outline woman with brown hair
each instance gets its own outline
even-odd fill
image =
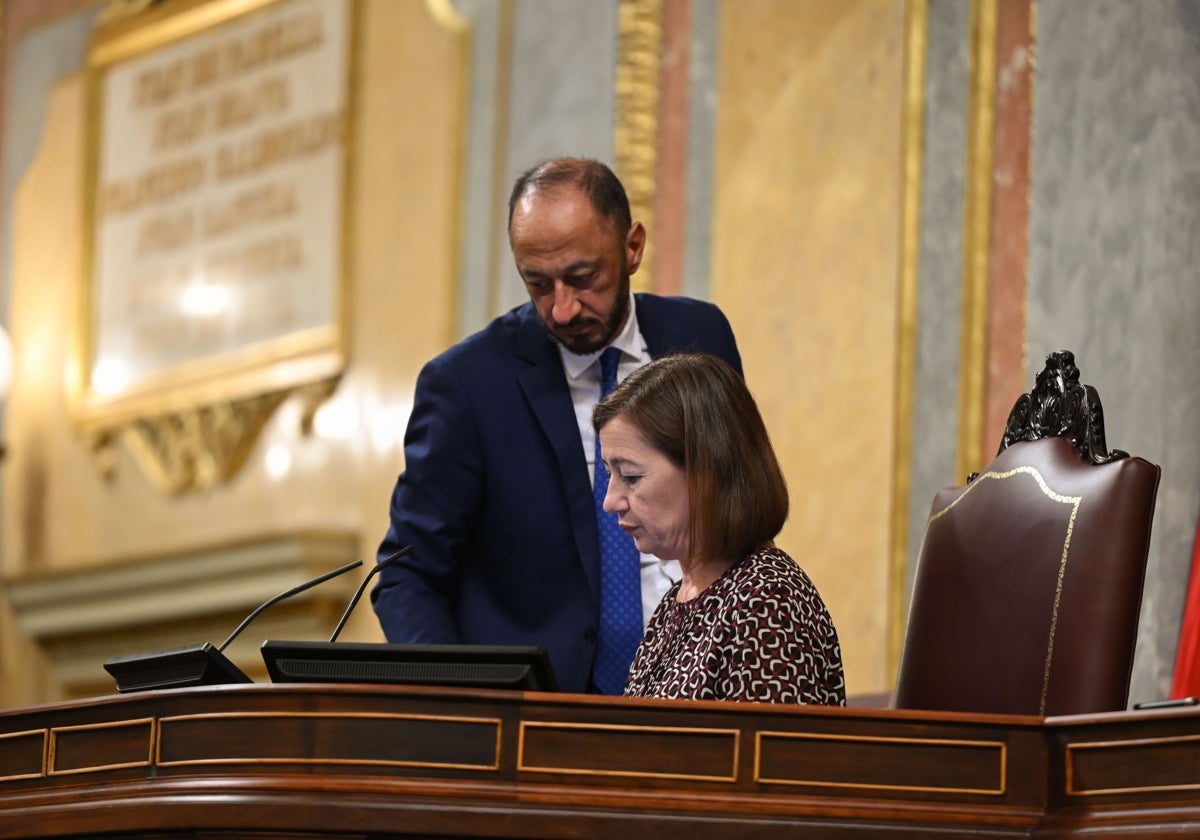
[[[788,492],[759,411],[743,380],[729,365],[712,355],[690,354],[661,358],[634,372],[594,408],[593,423],[601,442],[604,465],[611,474],[603,510],[616,515],[621,528],[631,535],[641,552],[679,561],[683,577],[664,597],[650,621],[631,668],[625,695],[845,705],[845,690],[840,649],[834,625],[814,585],[796,563],[773,543],[788,514]]]

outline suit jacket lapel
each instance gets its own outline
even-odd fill
[[[546,336],[534,314],[523,320],[517,336],[518,354],[530,364],[518,377],[519,384],[540,426],[555,454],[577,549],[594,598],[598,604],[599,580],[598,537],[591,489],[586,468],[586,459],[557,347]]]
[[[684,335],[677,335],[678,331],[673,326],[668,319],[660,317],[657,299],[641,294],[634,294],[638,320],[638,326],[652,358],[657,359],[679,346],[684,346],[688,337]]]

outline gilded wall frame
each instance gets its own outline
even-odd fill
[[[124,439],[154,482],[171,493],[212,486],[235,474],[273,410],[291,394],[302,396],[308,417],[332,390],[347,363],[349,176],[356,0],[174,0],[127,12],[117,7],[97,27],[88,50],[83,272],[78,350],[71,391],[72,417],[109,469],[114,443]]]
[[[659,114],[663,31],[663,0],[620,0],[618,7],[618,37],[615,73],[616,110],[614,132],[614,152],[616,172],[625,185],[631,208],[632,218],[639,220],[651,231],[655,230],[654,217],[658,175]],[[649,248],[644,255],[638,272],[633,279],[637,291],[654,290],[653,248]]]

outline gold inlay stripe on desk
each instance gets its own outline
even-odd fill
[[[1169,791],[1200,790],[1200,766],[1192,756],[1200,754],[1200,734],[1111,741],[1081,742],[1066,745],[1064,757],[1065,771],[1065,791],[1068,795],[1083,796],[1108,796]],[[1089,753],[1100,761],[1105,759],[1100,754],[1106,751],[1111,753],[1107,776],[1108,783],[1104,785],[1105,767],[1092,768],[1090,774],[1100,786],[1093,787],[1079,779],[1082,772],[1080,763]],[[1182,749],[1188,752],[1188,760],[1178,763],[1157,760],[1154,750]],[[1191,778],[1178,777],[1172,781],[1165,777],[1176,765],[1190,771]],[[1137,783],[1113,784],[1122,776],[1137,777]],[[1118,756],[1118,752],[1141,751],[1141,755]],[[1157,775],[1158,782],[1148,780]]]
[[[1007,789],[1007,745],[1000,741],[887,737],[806,733],[777,731],[761,731],[756,734],[754,772],[754,782],[760,783],[915,792],[915,791],[960,794],[1004,795]],[[783,742],[793,741],[820,742],[836,745],[873,746],[877,747],[902,746],[906,752],[906,764],[912,764],[911,755],[914,750],[925,748],[944,748],[958,750],[995,751],[994,764],[986,769],[995,771],[995,786],[967,786],[948,784],[909,784],[873,781],[866,774],[862,780],[852,780],[845,778],[821,777],[820,772],[829,768],[828,759],[822,767],[808,766],[810,775],[788,777],[768,775],[763,768],[765,752],[772,740]],[[963,769],[960,765],[946,768],[949,775],[961,778]],[[866,773],[871,772],[872,766],[862,761],[858,766]]]
[[[0,782],[14,780],[43,777],[47,775],[49,731],[45,729],[33,729],[23,731],[0,734]],[[19,739],[35,739],[42,743],[32,751],[36,753],[33,757],[35,765],[31,765],[26,772],[13,772],[19,769],[17,763],[10,767],[8,763],[13,762],[13,754],[17,748],[12,744]]]
[[[315,712],[239,712],[227,714],[196,714],[163,718],[159,722],[157,764],[163,767],[241,763],[415,767],[497,771],[500,765],[501,745],[501,719],[446,715]],[[265,744],[286,745],[286,741],[264,737],[262,730],[274,722],[281,725],[350,726],[369,721],[370,726],[361,739],[352,733],[305,731],[308,754],[244,755],[198,755],[189,758],[172,757],[170,753],[172,731],[193,724],[240,726],[249,725],[256,729],[254,744]],[[380,727],[396,723],[398,739],[388,742]],[[408,750],[412,755],[404,757],[383,755],[389,742],[401,753]],[[330,751],[320,754],[313,754],[322,744],[335,746],[345,752]],[[417,728],[407,728],[405,724],[419,724]],[[351,750],[361,751],[361,755],[350,755]],[[480,732],[468,731],[473,727],[480,728]],[[423,749],[425,758],[418,754]]]
[[[519,732],[517,771],[560,774],[652,778],[728,782],[736,781],[740,741],[739,730],[712,728],[522,721]],[[573,741],[588,741],[588,749],[569,751],[570,760],[549,761],[532,755],[537,752],[532,742],[540,736],[564,735]],[[705,761],[711,762],[713,772],[691,772],[667,767],[695,766]],[[716,752],[700,743],[710,739],[725,741]],[[621,750],[621,736],[631,736],[637,740]],[[659,769],[652,767],[657,760]]]
[[[129,768],[150,766],[153,754],[155,730],[153,717],[146,717],[101,723],[54,727],[50,731],[46,764],[49,776],[57,776]],[[93,761],[86,760],[89,754],[103,755],[111,759],[120,755],[123,749],[126,753],[125,760]],[[77,755],[67,747],[75,747],[76,736],[81,736],[82,755]],[[119,730],[128,730],[124,735]]]

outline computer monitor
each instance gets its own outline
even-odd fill
[[[410,645],[375,643],[278,641],[270,640],[263,643],[261,650],[270,679],[277,683],[358,683],[450,686],[538,691],[557,691],[557,682],[548,656],[543,648],[531,646],[453,645]]]

